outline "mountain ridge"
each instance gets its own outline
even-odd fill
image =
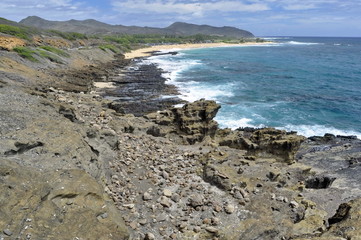
[[[67,32],[77,32],[85,34],[147,34],[182,35],[187,36],[199,34],[238,38],[253,38],[255,37],[251,32],[234,27],[225,26],[223,27],[216,27],[208,25],[200,25],[181,22],[176,22],[165,28],[147,27],[117,25],[113,25],[101,22],[93,19],[77,20],[72,19],[67,21],[51,21],[35,16],[30,16],[18,22],[19,24],[44,29],[49,29]]]

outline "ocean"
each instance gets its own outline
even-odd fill
[[[168,79],[168,83],[178,87],[182,100],[193,101],[203,98],[217,101],[222,107],[217,115],[216,120],[222,128],[257,127],[273,127],[290,131],[295,131],[304,136],[322,136],[326,133],[338,135],[354,135],[361,139],[361,38],[299,37],[273,37],[268,39],[275,43],[262,45],[179,50],[179,54],[171,55],[153,56],[144,61],[156,64],[165,71],[164,77]]]

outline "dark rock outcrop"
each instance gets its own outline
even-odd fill
[[[114,98],[114,103],[109,104],[109,107],[119,112],[119,113],[132,114],[136,116],[140,116],[161,110],[167,109],[181,102],[181,100],[176,96],[178,93],[174,86],[167,84],[165,79],[162,75],[163,71],[154,64],[144,64],[134,61],[126,70],[122,67],[113,68],[113,71],[106,76],[106,81],[113,83],[116,88],[104,88],[100,94],[103,96]]]
[[[331,185],[336,179],[335,177],[323,176],[316,176],[306,180],[306,188],[318,189],[322,189],[329,188]]]

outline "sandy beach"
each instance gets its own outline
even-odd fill
[[[184,49],[206,48],[219,47],[231,47],[235,46],[256,45],[260,45],[269,44],[272,42],[259,42],[261,43],[253,42],[249,42],[247,43],[234,44],[224,43],[207,43],[185,44],[163,45],[158,45],[140,49],[134,50],[128,53],[125,53],[125,59],[130,59],[134,58],[151,56],[152,52],[157,51]]]

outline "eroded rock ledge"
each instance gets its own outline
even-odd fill
[[[355,239],[360,235],[360,162],[361,142],[357,139],[331,135],[307,139],[296,134],[270,128],[260,129],[219,129],[214,119],[220,106],[213,101],[200,100],[183,106],[149,114],[143,117],[122,113],[122,101],[115,103],[92,92],[65,91],[52,85],[42,85],[38,88],[29,88],[26,83],[14,83],[12,79],[5,78],[0,80],[0,188],[0,238],[17,239],[229,239]],[[85,81],[85,86],[92,85]]]

